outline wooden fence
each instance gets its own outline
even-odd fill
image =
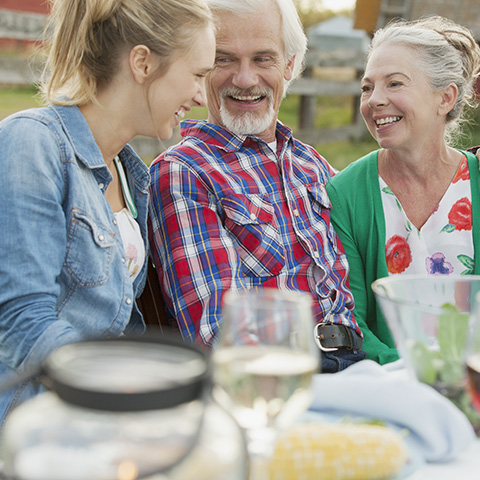
[[[308,51],[306,59],[306,67],[302,76],[291,84],[288,93],[300,95],[299,128],[295,130],[295,136],[305,142],[313,145],[330,142],[364,138],[367,134],[367,130],[359,113],[359,107],[361,88],[360,78],[364,67],[364,57],[357,52],[337,51],[331,53]],[[340,127],[319,129],[315,128],[316,104],[319,96],[345,96],[352,99],[352,112],[351,123]],[[324,79],[315,77],[315,71],[323,68],[327,69],[334,68],[339,69],[346,68],[355,72],[353,79]]]

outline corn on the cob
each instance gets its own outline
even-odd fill
[[[389,428],[377,425],[345,423],[323,424],[313,423],[297,424],[282,436],[277,445],[270,466],[270,480],[373,480],[388,479],[399,471],[404,465],[408,457],[407,448],[400,434]]]

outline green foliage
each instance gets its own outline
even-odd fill
[[[336,169],[341,170],[352,162],[378,147],[377,143],[368,134],[365,139],[358,141],[340,141],[314,145],[317,151]],[[354,111],[353,101],[350,97],[342,96],[321,96],[317,98],[315,128],[333,128],[351,124]],[[299,117],[300,95],[287,95],[282,103],[279,114],[279,119],[295,131],[298,127]]]
[[[342,170],[351,163],[372,151],[378,148],[378,144],[371,138],[368,136],[363,140],[339,141],[316,145],[315,148],[332,166],[338,170]]]
[[[278,116],[280,121],[294,130],[298,129],[299,117],[299,113],[300,97],[297,95],[288,95],[283,99]]]
[[[335,15],[351,15],[353,14],[352,10],[348,9],[341,11],[334,12],[325,8],[321,0],[294,0],[301,22],[305,29],[324,21]]]
[[[320,129],[337,127],[350,124],[353,117],[353,110],[354,106],[351,98],[344,96],[318,96],[316,105],[315,128]],[[282,103],[279,113],[279,119],[294,130],[298,128],[299,120],[300,96],[291,94],[285,97]]]
[[[326,97],[319,97],[316,114],[315,127],[319,129],[340,127],[351,123],[354,116],[354,106],[352,97],[340,96],[328,96]]]
[[[466,120],[461,129],[461,134],[459,138],[457,138],[453,145],[458,148],[464,149],[474,145],[480,145],[480,106],[479,108],[469,111],[466,116]]]
[[[201,120],[205,119],[206,120],[208,115],[208,111],[207,107],[193,107],[188,113],[188,118],[197,120]]]

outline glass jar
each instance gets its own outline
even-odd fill
[[[210,402],[211,378],[210,363],[205,352],[176,340],[163,338],[122,339],[83,342],[62,347],[51,354],[44,363],[45,382],[52,390],[28,401],[14,410],[6,424],[2,451],[5,477],[21,480],[131,480],[139,478],[153,478],[174,468],[194,449],[201,434],[206,409]]]

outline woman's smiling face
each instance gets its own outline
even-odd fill
[[[407,147],[414,148],[418,141],[433,140],[443,140],[445,125],[445,116],[438,113],[442,98],[441,92],[434,92],[427,77],[419,67],[419,59],[415,52],[412,48],[400,45],[391,44],[377,47],[372,53],[368,61],[362,81],[361,113],[370,132],[382,148],[396,148]]]
[[[192,107],[206,105],[205,79],[206,75],[213,67],[215,55],[215,37],[213,29],[209,27],[199,32],[192,40],[192,48],[187,52],[179,55],[174,61],[166,73],[152,82],[149,92],[149,106],[151,119],[155,130],[152,136],[157,137],[162,140],[168,140],[172,135],[173,129]]]

